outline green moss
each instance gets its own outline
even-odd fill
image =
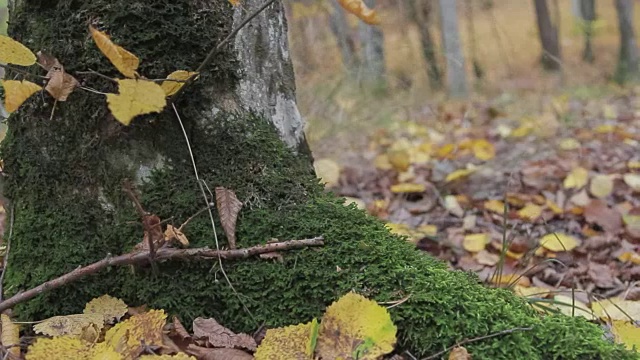
[[[308,157],[291,153],[280,141],[275,130],[258,115],[219,113],[216,119],[202,125],[202,113],[211,109],[211,101],[199,97],[196,85],[179,105],[200,175],[209,188],[223,186],[233,189],[245,204],[238,221],[238,244],[243,247],[263,243],[274,237],[284,240],[324,235],[327,244],[321,248],[286,252],[282,263],[255,259],[224,262],[225,270],[237,293],[232,291],[215,262],[174,262],[161,264],[159,274],[153,275],[147,267],[112,269],[38,297],[15,308],[16,314],[25,321],[81,311],[87,301],[106,292],[122,298],[131,305],[147,304],[180,315],[186,324],[198,316],[212,316],[237,331],[251,331],[264,323],[272,327],[301,322],[322,314],[326,306],[351,289],[380,301],[398,300],[410,294],[409,300],[391,311],[400,330],[399,345],[417,356],[435,353],[461,340],[517,327],[532,327],[530,331],[516,332],[467,345],[476,359],[632,359],[638,357],[604,340],[601,329],[582,320],[563,317],[539,317],[521,300],[506,291],[485,289],[473,275],[447,271],[445,264],[423,254],[389,232],[377,220],[323,192],[313,174]],[[67,102],[59,105],[50,121],[51,108],[36,96],[10,119],[9,132],[0,152],[5,162],[5,193],[15,202],[16,212],[10,262],[6,279],[9,293],[16,293],[100,258],[128,251],[143,238],[139,218],[119,187],[123,178],[133,178],[139,163],[152,163],[160,156],[165,165],[152,173],[142,187],[144,208],[179,225],[204,206],[180,128],[170,113],[136,119],[132,127],[122,128],[108,115],[102,98],[76,91]],[[215,17],[199,16],[191,0],[155,1],[31,1],[13,18],[10,31],[33,49],[50,48],[69,68],[92,69],[116,75],[87,39],[85,21],[97,18],[118,42],[143,57],[143,74],[153,77],[197,64],[209,48],[205,45],[229,32],[229,4],[221,1]],[[215,246],[208,216],[203,212],[184,229],[193,246]],[[233,54],[224,51],[215,71],[201,84],[234,87]],[[221,247],[227,242],[217,223]]]

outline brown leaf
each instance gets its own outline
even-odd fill
[[[450,353],[448,359],[451,360],[471,360],[472,358],[471,356],[466,349],[466,348],[459,346],[461,347],[455,347]]]
[[[613,271],[609,266],[601,264],[591,262],[589,265],[588,275],[597,287],[606,289],[610,288],[614,288],[618,285],[619,281],[616,281]]]
[[[251,351],[255,351],[257,346],[255,340],[250,336],[246,334],[236,334],[219,324],[215,319],[211,318],[207,319],[203,318],[196,318],[193,322],[193,331],[195,339],[206,339],[209,345],[213,347],[236,348],[243,348]]]
[[[227,237],[230,249],[236,249],[236,236],[235,232],[236,228],[236,222],[238,214],[242,206],[242,202],[240,202],[233,191],[222,187],[216,187],[215,190],[217,207],[223,228]]]
[[[164,233],[164,240],[167,242],[171,242],[175,240],[184,246],[188,246],[189,242],[187,238],[182,232],[179,228],[175,228],[175,227],[169,224],[166,229]]]
[[[593,200],[584,208],[584,215],[587,222],[596,224],[603,228],[607,232],[612,233],[616,233],[621,230],[623,225],[622,220],[622,216],[615,209],[609,208],[605,202],[601,200]]]
[[[242,350],[237,349],[221,348],[207,348],[194,345],[190,344],[187,348],[186,352],[196,357],[201,360],[253,360],[254,358],[252,355]]]
[[[79,86],[79,82],[72,76],[64,71],[64,67],[58,60],[58,59],[49,54],[46,54],[42,52],[38,52],[38,62],[44,69],[48,71],[47,75],[45,76],[48,80],[45,89],[52,97],[59,101],[66,101],[69,95]]]
[[[183,340],[191,338],[190,334],[187,331],[182,324],[177,316],[173,316],[173,322],[172,320],[174,330],[177,336],[178,336]]]

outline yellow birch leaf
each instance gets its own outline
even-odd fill
[[[632,351],[635,346],[636,351],[640,349],[640,328],[633,323],[629,321],[617,320],[612,320],[612,331],[614,335],[616,343],[624,344],[627,349]]]
[[[597,133],[603,134],[610,133],[614,132],[616,128],[615,125],[609,124],[604,124],[596,127],[594,130]]]
[[[505,210],[505,203],[499,200],[486,200],[483,205],[486,210],[499,214],[503,214]]]
[[[460,169],[452,172],[447,175],[445,179],[445,182],[450,182],[465,177],[469,175],[475,171],[475,169]]]
[[[626,251],[621,254],[617,257],[618,260],[622,262],[629,262],[638,265],[640,265],[640,254],[639,254],[635,252]]]
[[[611,298],[593,302],[591,306],[592,311],[600,318],[604,320],[610,319],[627,321],[631,320],[636,321],[640,321],[640,302],[636,301],[626,300],[619,298]]]
[[[91,344],[85,341],[69,336],[59,336],[61,337],[49,338],[39,338],[27,349],[26,360],[47,360],[58,359],[81,360],[89,360],[92,353]]]
[[[101,331],[104,325],[104,318],[102,314],[75,314],[63,316],[55,316],[47,319],[33,326],[35,332],[50,336],[65,336],[80,337],[83,333],[85,329],[90,327],[95,326],[97,333]]]
[[[560,149],[565,150],[573,150],[578,149],[582,146],[581,145],[579,141],[573,138],[565,138],[560,141],[559,145]]]
[[[119,89],[119,94],[106,94],[109,108],[116,119],[124,125],[129,125],[132,119],[139,115],[162,111],[166,104],[165,93],[159,85],[150,81],[135,79],[118,79]]]
[[[602,174],[599,174],[594,176],[591,180],[590,187],[589,186],[590,193],[594,196],[598,198],[604,198],[611,194],[614,185],[613,180],[611,176]]]
[[[402,183],[400,184],[396,184],[391,186],[390,190],[394,193],[420,193],[425,191],[427,187],[423,184],[411,183]]]
[[[322,319],[320,326],[316,351],[317,356],[324,359],[347,359],[354,358],[364,360],[373,360],[378,359],[383,355],[393,351],[396,340],[397,329],[393,322],[387,309],[379,305],[375,302],[352,292],[345,295],[328,307]]]
[[[5,91],[5,109],[9,112],[14,112],[32,95],[38,91],[42,90],[42,87],[36,84],[26,80],[0,80],[1,83]]]
[[[239,6],[240,2],[240,0],[228,0],[231,5],[235,7]]]
[[[96,29],[92,26],[90,26],[90,32],[97,46],[100,50],[116,68],[120,72],[127,77],[133,78],[137,75],[136,71],[139,65],[139,60],[135,55],[123,48],[113,43],[108,35]]]
[[[564,180],[564,187],[567,189],[574,188],[579,189],[586,185],[588,180],[588,171],[581,167],[576,167],[570,172]]]
[[[368,24],[373,25],[379,24],[379,20],[375,11],[367,7],[363,0],[338,0],[338,3],[346,10],[360,19],[364,22]]]
[[[496,151],[494,145],[485,139],[478,139],[473,142],[472,149],[475,157],[481,160],[487,161],[495,157]]]
[[[640,160],[629,160],[627,163],[627,167],[631,170],[636,169],[640,169]]]
[[[193,76],[198,74],[195,72],[191,72],[183,70],[177,70],[168,75],[166,79],[172,79],[170,80],[166,80],[162,82],[161,86],[167,97],[174,95],[179,89],[183,87],[186,81]],[[239,3],[239,0],[229,0],[231,1],[235,1]],[[180,81],[170,81],[172,80],[178,80]],[[233,5],[236,6],[237,4]]]
[[[571,297],[563,295],[557,295],[553,297],[553,302],[552,306],[559,310],[562,314],[569,316],[580,316],[584,317],[588,320],[594,320],[596,319],[593,313],[586,304],[580,301],[571,298]]]
[[[327,187],[332,187],[338,185],[341,170],[339,164],[333,160],[326,158],[322,158],[324,159],[319,159],[314,162],[314,166],[317,176],[324,182]]]
[[[571,251],[579,245],[580,241],[576,238],[572,236],[562,233],[551,233],[544,236],[540,239],[540,245],[544,248],[550,251],[554,252]]]
[[[255,360],[279,360],[302,359],[310,359],[313,352],[312,339],[314,331],[317,331],[317,319],[312,322],[279,328],[268,329],[264,338],[254,354]]]
[[[1,330],[0,341],[3,348],[7,349],[12,358],[16,359],[20,359],[20,351],[19,326],[13,322],[9,316],[5,314],[0,315]]]
[[[36,58],[35,54],[21,43],[4,35],[0,35],[0,63],[13,64],[23,66],[29,66],[36,63]]]
[[[533,286],[531,287],[527,287],[519,285],[515,285],[514,288],[514,292],[518,295],[522,297],[531,298],[546,298],[549,294],[551,290],[545,288]]]
[[[640,174],[630,173],[626,173],[623,177],[624,182],[631,188],[635,191],[640,191]]]
[[[388,161],[396,171],[401,172],[408,170],[410,165],[411,165],[409,152],[405,149],[398,149],[400,150],[395,150],[387,152]]]
[[[375,167],[380,170],[389,170],[393,168],[392,164],[390,163],[389,158],[386,154],[381,154],[376,157],[373,162],[374,162]]]
[[[543,207],[532,203],[528,203],[523,208],[518,211],[518,216],[523,219],[532,221],[535,220],[541,216],[543,209]]]
[[[83,312],[85,314],[101,314],[105,323],[112,323],[120,320],[120,318],[126,314],[128,310],[128,306],[120,299],[107,295],[102,296],[94,299],[87,303]]]
[[[128,360],[136,359],[144,349],[144,346],[163,345],[163,334],[162,329],[165,324],[166,316],[163,310],[151,310],[151,311],[135,315],[128,319],[117,324],[106,332],[104,342],[121,354]]]
[[[563,209],[559,206],[553,201],[549,199],[547,199],[545,204],[554,214],[558,215],[563,213],[564,212]]]
[[[517,128],[512,131],[511,134],[512,137],[524,137],[528,135],[532,132],[533,128],[533,126],[529,124],[522,124]]]
[[[479,233],[477,234],[473,234],[465,235],[463,241],[463,248],[468,251],[476,253],[481,251],[485,249],[486,245],[490,242],[490,235],[486,233]]]

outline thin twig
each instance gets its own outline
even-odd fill
[[[87,87],[83,86],[79,86],[78,88],[79,88],[86,91],[97,94],[102,95],[107,95],[107,93],[101,92],[92,88]]]
[[[195,71],[196,74],[192,75],[186,82],[169,100],[170,103],[174,103],[182,93],[195,79],[212,60],[216,53],[225,45],[234,38],[239,31],[254,18],[272,4],[276,0],[267,0],[263,5],[248,16],[219,43],[215,47],[211,49],[207,56]]]
[[[155,258],[156,262],[181,259],[198,259],[202,260],[219,259],[242,259],[261,254],[270,252],[297,249],[313,246],[324,246],[323,237],[316,237],[308,239],[287,241],[275,243],[269,243],[248,248],[229,250],[214,250],[207,247],[189,249],[161,248],[157,250]],[[150,259],[148,250],[147,251],[133,252],[114,257],[108,256],[104,259],[86,266],[77,268],[68,273],[23,292],[19,293],[4,301],[0,302],[0,312],[11,308],[38,295],[61,287],[110,267],[115,266],[148,264]]]
[[[0,67],[16,72],[28,77],[33,77],[41,79],[48,79],[44,76],[40,75],[32,74],[24,70],[14,67],[10,65],[0,63]]]
[[[77,71],[76,74],[79,75],[95,75],[102,78],[110,81],[114,83],[117,83],[117,80],[109,77],[94,70],[90,69],[87,71]]]
[[[524,328],[514,328],[508,329],[491,334],[469,339],[465,339],[437,353],[420,360],[429,360],[434,359],[456,347],[462,346],[466,344],[475,342],[495,337],[503,335],[512,333],[518,331],[529,331],[533,329],[532,327],[528,327]]]
[[[207,197],[203,184],[203,180],[199,176],[192,149],[183,123],[176,108],[174,103],[171,103],[172,107],[179,123],[188,149],[194,172],[195,177],[200,189],[207,208],[211,224],[215,242],[216,250],[220,250],[215,223],[209,200]],[[242,305],[244,309],[251,318],[255,320],[253,315],[245,304],[243,300],[237,292],[230,280],[224,269],[221,258],[218,258],[218,263],[220,270],[228,284]]]
[[[10,248],[12,236],[14,221],[14,213],[15,207],[12,205],[11,209],[9,233],[7,240],[7,244],[5,254],[3,260],[3,264],[2,271],[0,274],[0,303],[3,299],[4,287],[3,288],[4,279],[8,263]]]
[[[203,208],[199,210],[182,223],[178,229],[178,230],[182,232],[183,228],[193,219],[200,214],[205,211],[210,207],[208,205],[207,208]]]

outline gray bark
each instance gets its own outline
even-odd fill
[[[457,0],[439,0],[442,40],[446,62],[446,74],[448,91],[451,97],[463,98],[468,95],[467,85],[465,60],[460,39],[458,24],[457,5]]]
[[[559,70],[561,67],[561,53],[558,35],[558,29],[552,22],[546,0],[534,0],[534,4],[540,40],[542,45],[541,63],[546,70]]]
[[[260,14],[240,31],[236,37],[235,46],[243,71],[243,75],[237,93],[241,105],[261,111],[268,116],[279,131],[284,142],[292,148],[307,147],[304,135],[304,122],[296,104],[295,87],[295,80],[292,63],[290,58],[287,34],[287,24],[283,6],[280,1],[275,1],[268,9]],[[263,5],[265,1],[257,0],[244,0],[241,7],[237,8],[234,15],[234,28],[248,14]]]
[[[442,88],[442,76],[436,55],[436,46],[433,40],[430,29],[432,8],[431,0],[408,0],[409,11],[409,15],[411,19],[416,25],[419,31],[420,39],[423,55],[427,64],[427,72],[431,89],[437,90]]]
[[[363,22],[359,22],[359,35],[361,43],[361,54],[362,68],[361,73],[363,78],[366,82],[375,83],[384,86],[386,83],[386,69],[384,51],[384,37],[381,29],[377,26],[369,25]],[[374,8],[377,0],[365,0],[366,5],[370,8]]]
[[[333,10],[330,16],[330,28],[336,39],[341,54],[343,65],[348,72],[353,72],[358,68],[359,60],[356,51],[356,46],[349,27],[344,10],[336,0],[330,0]]]
[[[579,13],[582,20],[583,21],[585,42],[583,53],[583,60],[592,63],[595,59],[592,46],[593,27],[593,23],[596,19],[595,4],[595,0],[580,0],[580,4]]]
[[[638,51],[634,28],[633,27],[634,0],[617,0],[615,1],[618,18],[620,37],[620,45],[619,58],[615,77],[618,82],[623,82],[630,79],[637,79],[639,67]]]

